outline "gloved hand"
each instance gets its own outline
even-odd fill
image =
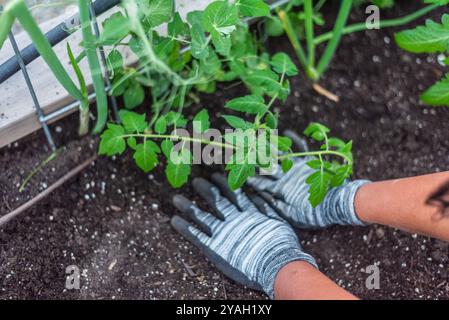
[[[233,280],[250,288],[263,291],[268,294],[270,298],[274,298],[274,283],[276,275],[281,268],[292,261],[303,260],[317,267],[314,258],[303,252],[295,233],[287,223],[281,218],[260,198],[255,197],[253,202],[240,190],[233,192],[228,188],[225,176],[214,174],[213,178],[214,184],[200,178],[194,179],[193,184],[195,190],[213,209],[216,215],[203,211],[190,201],[181,195],[176,195],[173,200],[175,206],[189,218],[197,224],[198,228],[194,226],[179,216],[174,216],[171,221],[173,227],[187,239],[203,251],[206,256],[220,271]]]
[[[293,158],[294,163],[293,167],[284,175],[279,167],[273,175],[265,176],[257,176],[248,179],[248,184],[252,187],[275,209],[277,213],[295,227],[300,228],[315,228],[326,227],[332,225],[365,225],[357,216],[354,207],[354,200],[357,190],[363,185],[370,182],[366,180],[358,180],[347,182],[341,186],[330,190],[321,204],[314,208],[311,205],[308,199],[309,195],[309,186],[306,182],[307,177],[315,171],[306,164],[313,158],[308,157],[304,158]],[[290,131],[286,131],[285,135],[290,137],[296,147],[300,149],[299,151],[307,151],[307,145],[297,135]]]

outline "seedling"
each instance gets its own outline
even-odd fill
[[[315,25],[323,25],[324,22],[320,13],[322,6],[325,1],[319,1],[314,5],[313,0],[296,0],[291,2],[284,9],[278,10],[278,18],[272,18],[271,22],[267,25],[267,32],[274,35],[280,35],[282,32],[277,31],[281,25],[283,29],[296,53],[298,59],[307,76],[315,82],[319,81],[322,76],[326,71],[330,64],[340,43],[341,38],[343,35],[366,30],[366,23],[362,22],[351,25],[347,25],[347,21],[352,8],[355,4],[361,1],[345,0],[341,1],[339,12],[334,24],[333,30],[320,35],[315,35]],[[425,0],[429,5],[404,17],[393,19],[382,19],[379,24],[380,28],[403,26],[443,5],[447,4],[447,1],[429,0]],[[388,7],[393,5],[393,1],[385,0],[372,2],[382,7]],[[327,42],[323,53],[319,59],[316,55],[316,47]],[[302,39],[303,37],[306,45],[306,50],[303,49]]]

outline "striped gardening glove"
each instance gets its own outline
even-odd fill
[[[314,208],[311,205],[308,199],[309,195],[309,186],[305,180],[315,171],[306,164],[313,158],[295,158],[293,166],[285,175],[279,167],[273,175],[265,176],[257,176],[248,179],[248,185],[255,189],[275,210],[277,213],[295,227],[300,228],[320,228],[332,225],[365,225],[357,216],[354,207],[354,201],[355,195],[358,189],[370,181],[364,180],[358,180],[347,182],[341,186],[330,190],[321,204]],[[307,151],[307,146],[304,141],[291,131],[287,131],[285,135],[290,137],[297,148],[301,151]]]
[[[174,216],[171,221],[174,228],[188,240],[203,251],[205,255],[220,271],[233,280],[250,288],[264,291],[270,298],[274,298],[274,283],[276,275],[281,268],[290,262],[300,260],[308,262],[316,267],[316,263],[313,257],[303,252],[295,233],[287,223],[281,218],[259,197],[254,197],[252,201],[240,190],[233,192],[227,186],[226,178],[219,174],[213,174],[213,184],[204,179],[198,178],[193,181],[194,189],[208,204],[213,210],[215,214],[203,211],[190,201],[181,195],[176,195],[173,200],[175,206],[189,219],[197,225],[196,227],[179,216]]]

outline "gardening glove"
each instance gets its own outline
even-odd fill
[[[213,210],[215,215],[200,209],[190,201],[181,195],[176,195],[173,199],[173,204],[199,227],[196,227],[179,216],[174,216],[171,221],[173,227],[188,240],[203,251],[205,255],[220,271],[233,280],[250,288],[264,291],[270,298],[274,298],[274,281],[279,270],[288,263],[299,260],[305,261],[317,267],[316,263],[313,257],[303,252],[296,234],[286,222],[281,218],[259,197],[254,197],[253,202],[240,190],[232,192],[227,185],[225,177],[219,174],[213,174],[214,185],[203,178],[196,178],[193,182],[194,189],[208,204]]]
[[[293,159],[294,165],[285,175],[280,168],[276,169],[273,175],[267,176],[257,176],[248,179],[248,184],[258,192],[275,210],[279,215],[285,219],[295,227],[300,228],[317,228],[326,227],[332,225],[366,225],[357,217],[354,206],[354,201],[355,195],[358,189],[370,181],[364,180],[346,181],[342,186],[331,189],[326,196],[321,204],[314,208],[311,205],[308,199],[309,195],[309,186],[305,180],[315,171],[306,164],[313,158],[307,157]],[[295,134],[288,130],[285,135],[290,137],[296,147],[303,151],[308,151],[307,144]]]

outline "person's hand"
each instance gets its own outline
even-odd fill
[[[364,225],[355,212],[354,203],[355,194],[360,187],[370,181],[364,180],[358,180],[347,182],[341,186],[330,190],[321,204],[314,208],[311,205],[308,199],[309,195],[309,186],[305,180],[315,171],[306,164],[313,158],[307,157],[305,158],[295,158],[293,166],[287,173],[283,174],[280,168],[272,175],[252,177],[248,179],[248,184],[256,190],[276,211],[279,215],[285,219],[295,227],[300,228],[316,228],[325,227],[336,224],[341,225]],[[289,131],[284,134],[290,137],[299,151],[307,151],[307,145],[295,134]]]
[[[176,215],[171,220],[172,226],[188,240],[203,251],[206,257],[221,271],[227,276],[237,282],[253,289],[262,290],[274,299],[274,281],[279,270],[292,261],[305,261],[316,267],[316,263],[313,257],[303,252],[296,234],[286,222],[281,218],[259,197],[255,197],[250,200],[240,189],[233,193],[227,186],[226,178],[218,173],[212,176],[213,184],[202,178],[194,178],[193,185],[195,190],[213,209],[215,215],[200,209],[190,201],[181,195],[176,195],[173,199],[174,205],[191,220],[196,223],[197,227]]]

